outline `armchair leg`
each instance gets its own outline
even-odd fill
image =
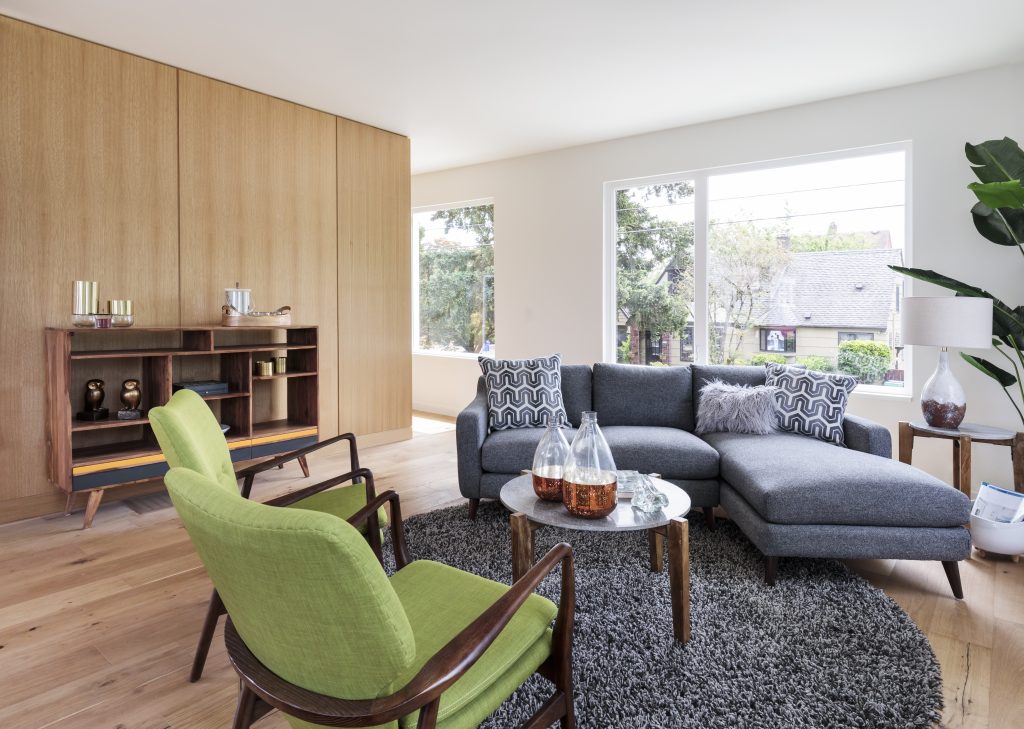
[[[477,515],[477,511],[479,506],[480,500],[479,498],[468,498],[469,504],[469,520],[475,520]]]
[[[777,556],[766,556],[765,561],[765,581],[766,585],[771,586],[775,585],[779,559]]]
[[[957,599],[964,599],[958,563],[957,561],[943,561],[942,564],[948,581],[954,596]]]
[[[193,683],[198,681],[201,677],[219,618],[226,610],[215,588],[212,593],[198,643],[189,679]]]
[[[249,729],[253,721],[253,713],[257,697],[258,696],[242,683],[240,691],[235,713],[232,724],[232,729]]]

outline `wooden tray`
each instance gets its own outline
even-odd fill
[[[242,326],[246,327],[259,326],[266,326],[270,327],[291,325],[291,306],[284,306],[273,312],[259,312],[244,314],[229,305],[223,305],[222,310],[222,326]]]

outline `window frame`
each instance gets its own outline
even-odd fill
[[[421,205],[412,207],[410,212],[411,248],[411,290],[412,325],[411,350],[413,355],[420,356],[439,357],[476,360],[480,356],[496,357],[497,343],[488,353],[470,352],[448,352],[423,349],[419,346],[420,330],[420,299],[419,250],[418,231],[415,219],[416,215],[420,213],[490,205],[495,206],[494,198],[487,197],[449,203]],[[496,242],[497,239],[497,215],[495,214],[494,226]],[[496,319],[497,312],[496,303],[492,302]],[[496,273],[491,286],[496,286]],[[494,298],[496,302],[496,288]]]
[[[607,181],[603,186],[603,233],[604,245],[602,306],[604,318],[602,330],[602,353],[605,362],[615,363],[616,325],[616,244],[617,240],[616,191],[640,186],[690,181],[694,188],[694,364],[706,365],[708,360],[709,325],[708,320],[708,255],[709,219],[708,178],[718,175],[747,172],[897,152],[904,154],[904,266],[913,266],[912,192],[913,146],[910,140],[737,164]],[[912,397],[912,349],[904,347],[901,352],[904,364],[904,386],[898,389],[881,385],[858,385],[854,393],[908,399]],[[913,296],[914,280],[906,278],[903,283],[903,296]]]

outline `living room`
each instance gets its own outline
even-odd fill
[[[958,3],[772,4],[440,3],[151,3],[0,0],[0,228],[7,257],[2,289],[19,309],[0,332],[5,402],[18,413],[0,438],[7,474],[0,482],[0,727],[552,726],[1013,727],[1024,725],[1024,506],[1024,361],[1020,285],[1024,247],[1024,101],[1014,90],[1024,68],[1024,9],[1010,0]]]

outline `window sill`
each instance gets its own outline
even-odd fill
[[[449,352],[415,349],[411,352],[415,356],[420,356],[436,358],[457,359],[476,361],[479,356],[485,356],[494,357],[493,352],[483,355],[473,352]]]
[[[864,396],[885,398],[892,399],[901,399],[908,400],[912,399],[912,394],[909,388],[888,388],[880,386],[858,386],[852,393],[853,396]]]

